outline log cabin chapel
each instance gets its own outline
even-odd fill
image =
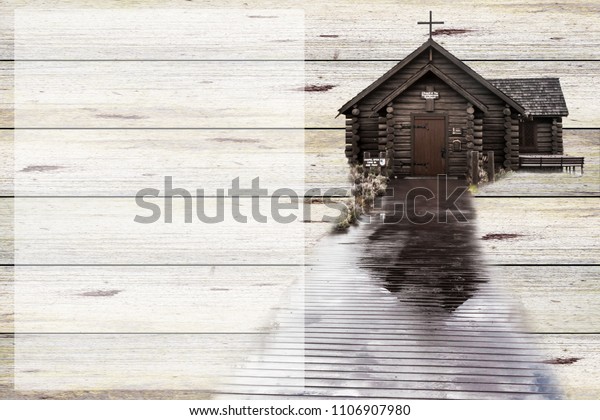
[[[466,176],[468,168],[467,151],[493,152],[494,168],[518,169],[524,155],[556,157],[563,154],[562,119],[568,112],[558,78],[485,79],[433,40],[432,25],[444,22],[433,22],[431,12],[429,22],[417,22],[429,25],[429,38],[426,42],[340,108],[339,113],[346,116],[346,155],[350,163],[362,163],[364,156],[386,157],[386,165],[395,176],[431,176],[439,174],[461,177]]]

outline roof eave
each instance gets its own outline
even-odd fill
[[[525,112],[527,113],[523,115],[527,115],[531,117],[546,118],[562,117],[566,117],[570,114],[568,112],[554,113],[542,114],[536,113],[538,114],[530,113]]]
[[[497,96],[503,100],[514,109],[522,115],[526,112],[525,108],[523,107],[501,91],[472,69],[454,56],[435,41],[431,40],[431,45],[440,53],[472,77]]]
[[[523,107],[486,80],[480,75],[457,58],[432,39],[430,38],[418,48],[370,85],[342,106],[338,111],[338,115],[346,113],[349,109],[377,88],[416,57],[430,47],[434,48],[440,53],[472,77],[522,115],[527,111]]]
[[[425,75],[430,72],[438,77],[452,89],[464,98],[473,104],[486,114],[488,111],[488,107],[464,89],[448,75],[443,72],[433,64],[429,63],[402,85],[396,89],[382,100],[378,104],[371,109],[375,112],[377,112],[383,108],[389,101],[393,100],[403,93],[407,89],[419,80]]]
[[[435,42],[431,39],[428,39],[427,41],[393,67],[351,99],[338,110],[339,114],[343,114],[365,97],[372,92],[382,84],[390,77],[401,69]]]

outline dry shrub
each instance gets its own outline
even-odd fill
[[[359,217],[371,210],[376,197],[385,195],[388,179],[386,176],[377,173],[373,170],[366,169],[361,165],[356,164],[350,167],[349,178],[353,185],[351,191],[354,198],[343,203],[346,205],[334,225],[334,229],[338,231],[342,231],[347,229],[358,221]]]

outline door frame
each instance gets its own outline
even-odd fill
[[[448,129],[449,125],[449,116],[447,112],[443,113],[411,113],[411,157],[410,172],[414,177],[414,173],[415,167],[414,168],[415,152],[415,143],[416,139],[415,132],[415,119],[423,118],[424,119],[444,119],[444,146],[446,149],[446,153],[444,159],[444,173],[448,174],[449,169],[448,164],[448,160],[450,151],[448,147],[449,137]]]

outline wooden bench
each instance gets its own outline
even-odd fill
[[[583,173],[584,157],[576,157],[560,155],[538,155],[534,156],[530,155],[521,155],[519,158],[519,166],[526,168],[566,168],[570,171],[579,166],[581,169],[581,173]]]

